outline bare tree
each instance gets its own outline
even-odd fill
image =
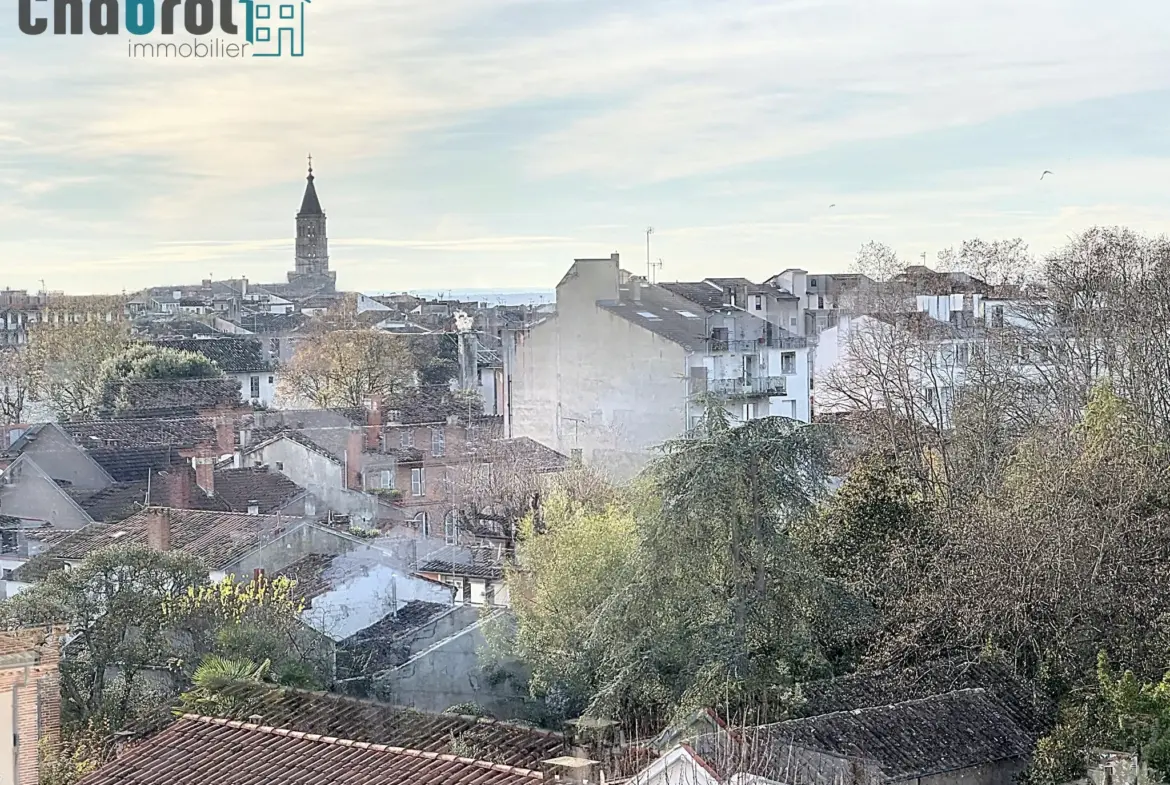
[[[15,347],[0,348],[0,424],[13,424],[22,422],[28,406],[31,401],[36,378],[34,370],[30,365],[28,355]]]

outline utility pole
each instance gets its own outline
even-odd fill
[[[649,282],[651,275],[650,238],[654,231],[654,227],[648,227],[646,230],[646,252],[647,274],[647,281]]]

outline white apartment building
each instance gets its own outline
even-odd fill
[[[806,340],[777,323],[800,316],[791,294],[740,279],[711,279],[698,283],[653,285],[620,269],[617,253],[608,259],[577,259],[558,285],[556,313],[534,325],[510,334],[511,346],[506,348],[505,420],[511,437],[527,436],[561,452],[604,467],[623,477],[640,468],[655,447],[686,432],[701,413],[700,395],[715,394],[734,417],[745,420],[780,415],[807,422],[810,418],[810,354]]]

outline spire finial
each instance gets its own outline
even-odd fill
[[[312,159],[311,153],[308,156],[308,174],[310,178],[313,176]]]

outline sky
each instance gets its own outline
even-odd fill
[[[280,281],[292,266],[294,221],[311,152],[339,287],[354,290],[552,288],[575,258],[621,254],[624,268],[645,272],[647,226],[659,281],[737,274],[760,280],[791,266],[825,273],[848,268],[862,243],[883,241],[911,264],[970,238],[1022,238],[1040,255],[1094,224],[1118,225],[1160,234],[1170,223],[1170,6],[1146,0],[964,0],[314,0],[307,8],[305,57],[162,61],[127,57],[128,36],[24,36],[17,28],[16,0],[0,0],[7,12],[0,26],[0,286],[95,293],[230,277]]]

